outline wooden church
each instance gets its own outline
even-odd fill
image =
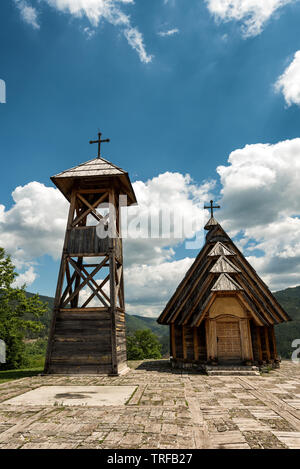
[[[205,227],[207,231],[206,242],[190,268],[158,319],[158,323],[170,325],[170,343],[172,364],[176,367],[184,367],[208,365],[262,365],[266,363],[278,366],[279,361],[276,349],[274,325],[291,320],[267,287],[214,217],[213,212],[213,203],[211,200],[211,217]]]
[[[53,176],[51,179],[70,203],[63,249],[58,279],[45,365],[45,373],[115,374],[122,373],[127,367],[125,324],[125,308],[123,278],[123,261],[119,195],[127,196],[127,205],[136,204],[136,198],[127,172],[101,157],[101,144],[110,140],[101,140],[101,132],[96,140],[89,143],[98,143],[98,157]],[[99,237],[99,225],[102,230]]]

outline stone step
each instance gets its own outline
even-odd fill
[[[205,367],[205,372],[210,376],[260,376],[259,368],[255,366],[239,365],[217,365],[213,366],[207,365]]]
[[[259,371],[251,370],[206,370],[207,375],[210,376],[260,376],[260,375]]]
[[[226,365],[205,365],[205,368],[211,370],[217,370],[215,369],[222,370],[258,370],[258,367],[254,365],[232,365],[228,364]]]

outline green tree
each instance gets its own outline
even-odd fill
[[[12,286],[18,274],[15,272],[15,268],[11,260],[10,256],[6,254],[3,248],[0,248],[0,337],[6,344],[6,363],[0,365],[2,369],[21,368],[26,362],[26,358],[25,345],[24,341],[27,333],[38,334],[44,326],[39,320],[40,316],[44,314],[47,309],[47,305],[41,302],[37,294],[27,299],[24,285],[20,288]],[[34,319],[26,319],[29,316]]]
[[[157,359],[161,358],[161,345],[159,342],[157,337],[152,333],[150,329],[143,330],[139,330],[135,331],[133,335],[129,335],[127,338],[127,358],[130,360],[134,360],[151,359],[149,358]]]

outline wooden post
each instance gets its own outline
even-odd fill
[[[271,358],[270,348],[269,339],[268,330],[268,326],[265,326],[264,329],[264,333],[266,348],[267,361],[270,362]]]
[[[276,339],[275,333],[274,326],[270,326],[271,337],[273,346],[273,356],[274,360],[278,360],[277,350]]]
[[[246,318],[244,318],[239,320],[240,331],[241,343],[242,355],[242,359],[245,361],[252,361],[253,359],[252,346],[251,342],[251,338],[249,326],[249,320]]]
[[[261,363],[263,360],[262,346],[261,341],[261,328],[260,326],[256,326],[255,330],[256,332],[256,336],[257,348],[259,360]]]
[[[195,327],[193,329],[193,334],[194,352],[194,357],[195,361],[198,361],[199,359],[198,339],[198,329],[199,328]]]
[[[175,331],[175,325],[173,322],[171,325],[171,354],[174,360],[175,358],[176,360],[176,348]]]
[[[182,335],[183,351],[183,356],[184,360],[187,359],[187,352],[185,336],[185,326],[182,326]]]
[[[110,238],[109,260],[110,282],[110,303],[111,325],[111,337],[112,359],[112,373],[117,375],[118,371],[118,367],[116,345],[116,269],[115,246],[115,238]],[[116,225],[115,213],[110,213],[110,221],[112,229],[111,231],[113,234],[115,233]],[[115,206],[115,200],[113,191],[111,190],[109,194],[109,198],[110,210]]]
[[[207,361],[216,360],[218,355],[217,350],[217,343],[216,324],[216,320],[214,319],[207,319],[206,322],[206,327],[207,347]]]

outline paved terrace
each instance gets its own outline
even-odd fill
[[[55,376],[39,376],[22,379],[0,385],[0,449],[21,448],[25,449],[52,448],[90,448],[95,449],[148,448],[152,449],[163,448],[179,449],[202,448],[300,448],[300,366],[287,361],[282,363],[280,369],[262,376],[238,377],[210,377],[197,374],[176,372],[171,370],[167,361],[135,362],[136,367],[123,377]],[[137,390],[124,405],[104,407],[45,405],[41,406],[23,405],[9,405],[4,401],[39,387],[52,385],[61,386],[123,386],[138,386]]]

